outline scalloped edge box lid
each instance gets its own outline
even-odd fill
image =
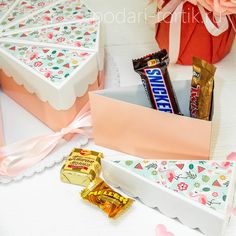
[[[6,29],[10,27],[20,21],[29,17],[31,17],[36,14],[44,12],[46,9],[56,4],[65,1],[63,0],[38,0],[40,1],[34,0],[16,0],[13,4],[9,5],[8,10],[2,16],[0,19],[1,20],[0,25],[0,29]]]
[[[35,11],[27,10],[31,13],[28,16],[23,10],[21,18],[13,19],[11,23],[8,27],[17,26],[22,20],[33,19],[35,15],[40,18],[46,12],[50,12],[52,20],[60,18],[60,23],[49,25],[39,25],[35,28],[25,26],[23,29],[8,31],[6,35],[3,33],[0,39],[0,54],[1,52],[0,66],[7,75],[13,78],[18,85],[23,85],[29,93],[35,93],[40,100],[44,102],[48,102],[55,110],[67,110],[72,107],[77,97],[81,97],[86,93],[88,86],[94,83],[97,79],[98,73],[103,70],[103,45],[100,32],[100,22],[94,13],[79,1],[73,0],[64,0],[56,1],[46,0],[45,7]],[[65,2],[72,5],[67,5],[68,9],[72,10],[74,15],[79,16],[75,21],[71,21],[71,14],[65,14],[66,10],[61,8]],[[61,10],[52,15],[55,5]],[[18,5],[12,7],[13,12],[23,0],[17,2]],[[35,25],[39,24],[36,17]],[[41,1],[33,1],[35,4]],[[31,1],[25,1],[26,3]]]
[[[2,21],[2,35],[9,35],[20,30],[27,29],[31,29],[41,27],[48,25],[53,25],[63,23],[80,20],[82,21],[85,19],[93,18],[97,18],[96,14],[93,12],[82,3],[78,0],[61,0],[52,3],[50,6],[44,7],[38,11],[33,12],[31,15],[24,17],[17,21],[12,22],[10,25],[4,27],[4,21]]]
[[[148,206],[159,209],[163,213],[172,218],[178,218],[184,224],[194,229],[197,228],[202,232],[208,236],[221,236],[226,228],[231,213],[230,208],[232,207],[235,185],[235,162],[223,161],[189,161],[143,160],[137,159],[108,160],[102,159],[103,176],[108,182],[116,187],[120,187],[123,191],[133,197],[137,197]]]

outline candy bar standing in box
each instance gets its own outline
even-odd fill
[[[178,114],[181,114],[177,100],[172,86],[167,67],[169,63],[169,58],[166,50],[163,50],[156,53],[151,54],[139,59],[133,61],[134,70],[140,75],[147,95],[151,102],[152,107],[160,111]]]
[[[43,122],[50,128],[56,131],[60,130],[68,125],[75,117],[88,101],[88,92],[103,87],[103,46],[100,28],[100,22],[95,13],[94,13],[78,0],[64,0],[56,1],[47,0],[43,1],[27,1],[27,4],[23,4],[23,1],[16,1],[9,14],[5,16],[1,23],[2,29],[2,33],[0,37],[0,79],[3,91],[30,112]],[[26,8],[29,4],[30,8]]]
[[[191,87],[190,108],[190,113],[191,117],[206,120],[211,120],[212,112],[213,97],[214,87],[214,76],[216,69],[214,65],[210,64],[203,60],[202,60],[195,57],[193,59],[193,74]]]
[[[184,224],[192,228],[199,228],[199,230],[208,236],[222,236],[230,216],[233,202],[236,176],[235,174],[236,166],[235,162],[225,161],[171,161],[143,160],[137,159],[131,159],[111,161],[104,159],[102,161],[103,177],[115,187],[119,187],[128,194],[133,197],[138,197],[147,205],[154,208],[158,208],[161,212],[172,218],[178,218]]]
[[[101,169],[101,159],[103,156],[103,154],[98,152],[82,149],[75,148],[70,154],[67,159],[61,170],[61,181],[67,183],[80,185],[85,186],[87,186],[94,180],[99,176]]]

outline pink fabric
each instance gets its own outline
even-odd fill
[[[230,153],[227,157],[227,160],[234,161],[236,161],[236,152],[234,152]]]
[[[79,113],[71,124],[64,128],[59,132],[52,134],[33,138],[25,141],[19,142],[0,148],[0,175],[9,176],[11,177],[16,176],[40,161],[45,158],[48,154],[54,150],[58,143],[65,135],[70,134],[78,134],[85,135],[91,138],[91,118],[88,103]]]
[[[217,14],[225,14],[223,15],[232,14],[236,14],[236,0],[197,0],[199,4],[200,4],[204,7],[210,11],[212,11]]]
[[[1,104],[0,105],[0,147],[4,145],[4,134],[2,117]]]
[[[187,1],[195,5],[199,4],[200,5],[210,11],[214,12],[214,14],[223,15],[236,14],[236,0],[171,0],[174,2],[180,1],[185,2]],[[158,7],[160,10],[163,5],[164,0],[149,0],[148,3],[149,4],[155,2],[157,2]]]
[[[170,232],[167,230],[165,225],[161,224],[159,224],[158,226],[157,224],[156,231],[156,236],[176,236],[171,232]]]

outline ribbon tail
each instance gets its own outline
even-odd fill
[[[227,160],[232,161],[236,161],[236,152],[234,152],[230,153],[227,157]]]
[[[159,23],[169,17],[175,10],[178,6],[180,3],[181,5],[182,0],[178,0],[174,1],[173,0],[171,1],[156,13],[155,16],[149,16],[147,20],[148,24],[155,24]]]
[[[57,133],[54,135],[45,136],[44,139],[40,138],[35,144],[34,147],[30,148],[27,152],[24,151],[20,153],[13,155],[6,156],[4,160],[3,159],[0,165],[0,174],[12,177],[16,176],[21,173],[28,168],[37,163],[47,156],[50,153],[54,150],[57,145],[59,140],[63,138],[62,134]]]
[[[89,109],[89,104],[87,103],[82,109],[71,124],[64,128],[59,132],[52,134],[38,137],[28,140],[22,142],[18,142],[14,144],[0,148],[0,174],[5,176],[14,177],[23,172],[27,169],[31,167],[35,164],[39,162],[43,159],[56,148],[60,140],[67,134],[71,133],[85,135],[91,138],[91,129],[92,125],[91,121],[91,117]]]
[[[214,16],[216,20],[218,27],[212,23],[212,22],[205,10],[201,5],[198,5],[199,11],[201,15],[203,21],[207,30],[210,34],[214,36],[218,36],[223,33],[229,28],[229,24],[228,20],[226,16]]]
[[[235,33],[236,33],[236,26],[233,21],[231,17],[232,16],[227,16],[227,17],[230,22]]]
[[[181,40],[181,22],[182,18],[183,2],[181,2],[176,9],[172,15],[170,24],[169,37],[169,49],[170,63],[176,63],[178,60],[180,50]]]
[[[20,155],[23,153],[28,151],[38,143],[39,141],[40,140],[45,138],[45,136],[41,136],[39,137],[35,137],[31,139],[17,142],[6,146],[1,147],[0,150],[0,163],[1,165],[1,160],[5,159],[6,156],[19,155]]]

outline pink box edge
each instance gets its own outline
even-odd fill
[[[212,123],[209,121],[205,121],[161,112],[151,109],[110,98],[94,93],[89,93],[91,107],[93,126],[94,139],[96,144],[113,149],[133,155],[149,159],[166,159],[193,160],[209,160],[212,127]],[[184,147],[179,147],[172,143],[171,146],[160,149],[161,148],[153,148],[153,142],[145,141],[142,137],[142,141],[138,141],[136,137],[128,134],[128,138],[123,137],[118,132],[126,132],[120,121],[114,123],[119,126],[113,131],[114,127],[110,127],[109,122],[116,120],[119,115],[116,110],[120,110],[119,104],[122,107],[131,114],[131,111],[146,117],[145,119],[148,121],[147,113],[152,116],[156,116],[170,120],[175,123],[181,123],[183,122],[190,127],[198,124],[198,128],[195,127],[195,134],[200,131],[199,137],[193,137],[190,132],[190,137],[183,137],[183,135],[177,135],[173,141],[178,141],[180,137],[184,139],[186,143],[190,143],[187,152]],[[195,141],[195,147],[197,139],[200,143],[201,151],[194,147],[193,142]],[[150,149],[155,149],[149,151],[139,148],[146,145]],[[125,114],[125,112],[122,112],[122,119],[130,119]],[[141,133],[147,135],[147,131],[141,127]],[[109,110],[110,107],[110,113],[106,115],[104,110]],[[205,130],[199,131],[199,127],[205,128]],[[167,145],[164,143],[158,145],[158,147]],[[172,124],[172,129],[174,125],[176,128],[177,125]],[[145,138],[150,139],[150,135]],[[105,130],[104,123],[107,125]],[[171,152],[168,148],[173,149]],[[147,121],[144,126],[148,124]],[[128,130],[131,127],[127,127]],[[160,155],[160,158],[156,157]]]

